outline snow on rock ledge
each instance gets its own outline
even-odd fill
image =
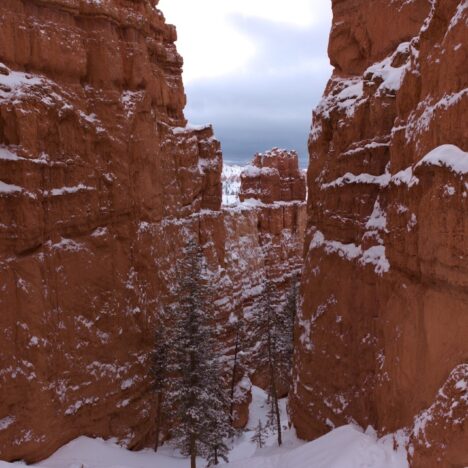
[[[462,175],[468,174],[468,152],[463,151],[455,145],[446,144],[438,147],[431,151],[416,164],[415,168],[432,165],[445,168],[457,174]]]
[[[352,243],[346,244],[338,241],[326,240],[322,232],[316,231],[309,246],[310,250],[321,248],[329,255],[336,254],[349,261],[356,260],[360,263],[359,264],[364,266],[368,264],[374,266],[374,271],[379,275],[386,273],[390,270],[390,264],[385,254],[385,246],[381,245],[371,247],[365,250],[360,246]]]
[[[305,201],[306,195],[305,179],[300,170],[298,156],[295,151],[290,151],[275,148],[265,153],[259,153],[255,155],[251,164],[245,168],[241,175],[241,186],[239,194],[240,200],[255,199],[265,203],[270,203],[282,201]]]

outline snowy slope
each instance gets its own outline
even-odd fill
[[[237,204],[239,201],[238,196],[240,189],[240,175],[244,168],[244,167],[237,165],[224,164],[222,174],[222,204],[228,206]]]
[[[355,426],[347,425],[336,429],[324,436],[314,441],[293,449],[275,453],[270,448],[259,452],[248,461],[244,460],[231,463],[227,465],[231,468],[244,468],[248,462],[249,468],[369,468],[404,468],[408,467],[405,450],[393,451],[393,441],[390,437],[379,441],[371,429],[365,433]]]
[[[288,429],[288,420],[286,408],[286,400],[281,401],[282,424],[285,429],[283,446],[279,449],[276,445],[276,436],[272,433],[267,439],[266,447],[259,450],[251,440],[253,430],[260,419],[265,425],[267,418],[268,406],[266,392],[256,387],[252,387],[253,398],[250,408],[250,417],[246,432],[235,441],[233,449],[230,454],[231,463],[223,465],[227,468],[299,468],[408,468],[406,453],[403,449],[399,451],[393,451],[393,440],[391,436],[378,440],[372,428],[365,432],[356,426],[349,425],[343,426],[312,442],[306,443],[297,439],[294,429]],[[138,452],[131,452],[110,441],[80,437],[63,447],[48,459],[36,465],[43,468],[187,468],[190,462],[169,447],[163,447],[156,455],[151,449]],[[12,464],[0,462],[0,468],[11,468],[22,464]],[[197,464],[200,468],[205,467],[205,462],[200,459]]]
[[[405,451],[397,452],[393,450],[391,438],[379,441],[371,431],[365,433],[355,426],[348,425],[336,429],[315,441],[291,448],[289,447],[300,443],[286,433],[285,447],[281,449],[271,447],[257,450],[250,444],[249,449],[255,450],[254,454],[223,466],[231,468],[311,468],[408,468]],[[161,454],[156,454],[150,450],[131,452],[111,442],[81,437],[65,446],[47,460],[37,465],[44,468],[187,468],[189,461],[177,456],[169,449],[163,449]],[[236,454],[249,455],[249,451],[241,444],[233,450],[231,457],[235,458]],[[10,468],[14,465],[0,462],[0,468]],[[204,462],[200,460],[198,465],[204,468]]]

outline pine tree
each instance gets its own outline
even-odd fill
[[[256,327],[255,338],[261,340],[252,347],[256,350],[256,361],[260,367],[265,368],[268,373],[269,383],[268,394],[269,392],[270,416],[274,415],[272,424],[278,437],[278,445],[282,445],[282,436],[281,432],[277,385],[278,385],[277,370],[277,358],[276,345],[278,332],[275,326],[276,325],[275,316],[277,312],[274,304],[278,303],[277,291],[273,286],[271,282],[267,280],[265,282],[259,305],[254,314],[254,319]]]
[[[219,364],[217,359],[215,342],[212,336],[209,321],[210,295],[208,286],[204,284],[202,275],[203,257],[200,249],[193,240],[187,246],[185,259],[179,269],[180,283],[177,304],[173,309],[171,319],[172,329],[167,371],[168,378],[167,404],[175,413],[172,433],[174,444],[186,455],[190,456],[191,468],[196,468],[196,456],[201,455],[207,456],[213,463],[218,463],[219,458],[223,459],[227,458],[228,447],[223,442],[230,433],[229,402],[221,382]]]
[[[276,368],[277,360],[275,336],[275,331],[273,321],[273,309],[271,305],[271,302],[267,301],[266,311],[267,319],[267,346],[268,366],[270,378],[270,391],[272,407],[274,413],[276,417],[276,425],[278,444],[280,447],[282,444],[282,436],[280,416],[277,386],[277,370]]]
[[[292,365],[294,346],[294,325],[297,312],[298,276],[296,275],[291,278],[291,283],[287,293],[285,305],[277,310],[274,316],[273,323],[273,331],[275,351],[275,356],[278,380],[279,384],[287,388],[291,379]]]
[[[211,404],[205,416],[206,422],[205,432],[202,441],[204,445],[203,452],[208,462],[208,466],[216,466],[222,460],[228,463],[228,458],[229,448],[226,443],[226,440],[234,436],[234,430],[231,424],[231,419],[229,411],[231,405],[231,401],[228,397],[220,377],[221,371],[219,361],[215,359],[211,362],[210,369],[211,373],[207,378],[207,390],[211,395]]]
[[[255,318],[257,329],[256,335],[260,337],[261,343],[254,347],[257,351],[257,362],[268,371],[269,381],[269,386],[268,390],[270,399],[269,420],[268,427],[272,427],[278,438],[278,445],[282,445],[282,434],[279,405],[278,388],[282,384],[286,387],[290,379],[292,364],[293,342],[293,331],[296,309],[297,279],[293,278],[284,308],[277,305],[280,303],[277,290],[270,281],[266,281],[259,306],[256,311]]]
[[[208,467],[215,466],[222,460],[228,464],[229,447],[225,441],[234,435],[234,431],[231,425],[231,419],[228,411],[229,407],[226,403],[230,403],[225,399],[225,394],[223,389],[218,387],[219,392],[216,407],[212,408],[211,412],[207,416],[207,431],[203,441],[205,445],[204,454],[208,462]]]
[[[262,448],[265,444],[265,429],[262,425],[261,420],[259,420],[258,424],[255,429],[255,432],[251,440],[257,444],[257,447]]]

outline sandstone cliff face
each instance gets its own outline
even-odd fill
[[[329,51],[335,70],[316,112],[309,141],[310,163],[308,174],[308,224],[305,245],[306,256],[302,284],[303,308],[298,322],[294,396],[290,399],[294,422],[301,437],[314,438],[333,427],[353,420],[364,426],[371,424],[383,433],[400,430],[410,446],[413,467],[463,466],[468,463],[466,447],[468,424],[468,373],[466,332],[468,325],[468,215],[468,164],[467,143],[468,75],[466,66],[467,2],[458,0],[394,1],[334,0],[334,19]]]
[[[0,14],[0,215],[0,329],[2,345],[0,352],[0,457],[38,459],[79,434],[113,435],[127,440],[130,445],[141,444],[153,425],[147,371],[156,314],[170,295],[170,270],[189,235],[199,235],[201,220],[192,217],[204,209],[219,209],[221,190],[219,178],[222,165],[220,147],[210,128],[188,128],[182,112],[185,100],[181,79],[181,60],[174,47],[175,29],[167,24],[152,2],[106,2],[9,0],[2,3]],[[185,232],[179,220],[188,220]]]
[[[256,213],[264,269],[261,282],[255,285],[255,300],[250,304],[246,320],[248,333],[256,334],[256,323],[250,323],[248,318],[255,309],[262,308],[261,299],[262,292],[268,282],[272,285],[274,293],[270,300],[273,307],[281,307],[285,305],[292,287],[299,282],[303,264],[303,247],[306,213],[305,199],[306,195],[305,178],[299,167],[297,152],[275,148],[264,153],[256,154],[251,162],[241,173],[239,199],[246,202],[233,210],[248,210]],[[268,370],[260,367],[254,361],[250,365],[253,382],[260,387],[267,389],[269,384]],[[288,385],[284,383],[278,390],[281,396],[287,396],[289,389]],[[254,271],[257,267],[249,265],[249,270]]]
[[[176,265],[189,238],[200,241],[207,261],[207,272],[220,295],[214,301],[214,317],[228,359],[233,352],[235,321],[248,319],[266,277],[272,276],[285,285],[300,266],[305,216],[303,204],[221,209],[221,151],[210,127],[188,127],[183,114],[185,99],[181,78],[182,61],[175,48],[175,28],[166,24],[155,0],[4,0],[0,12],[0,372],[0,459],[37,461],[78,435],[116,437],[131,448],[153,445],[155,416],[151,396],[149,366],[154,330],[160,310],[175,300]],[[236,390],[238,426],[245,423],[249,391],[248,377],[255,371],[255,362],[244,365]]]

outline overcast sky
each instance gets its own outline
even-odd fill
[[[307,164],[307,141],[311,120],[311,109],[318,103],[331,72],[327,52],[327,44],[331,21],[331,0],[197,0],[161,0],[159,6],[169,22],[178,26],[178,49],[184,58],[184,81],[188,102],[185,115],[193,124],[212,123],[217,137],[221,140],[225,161],[245,163],[251,159],[254,153],[276,146],[297,150],[300,154],[303,166]]]

